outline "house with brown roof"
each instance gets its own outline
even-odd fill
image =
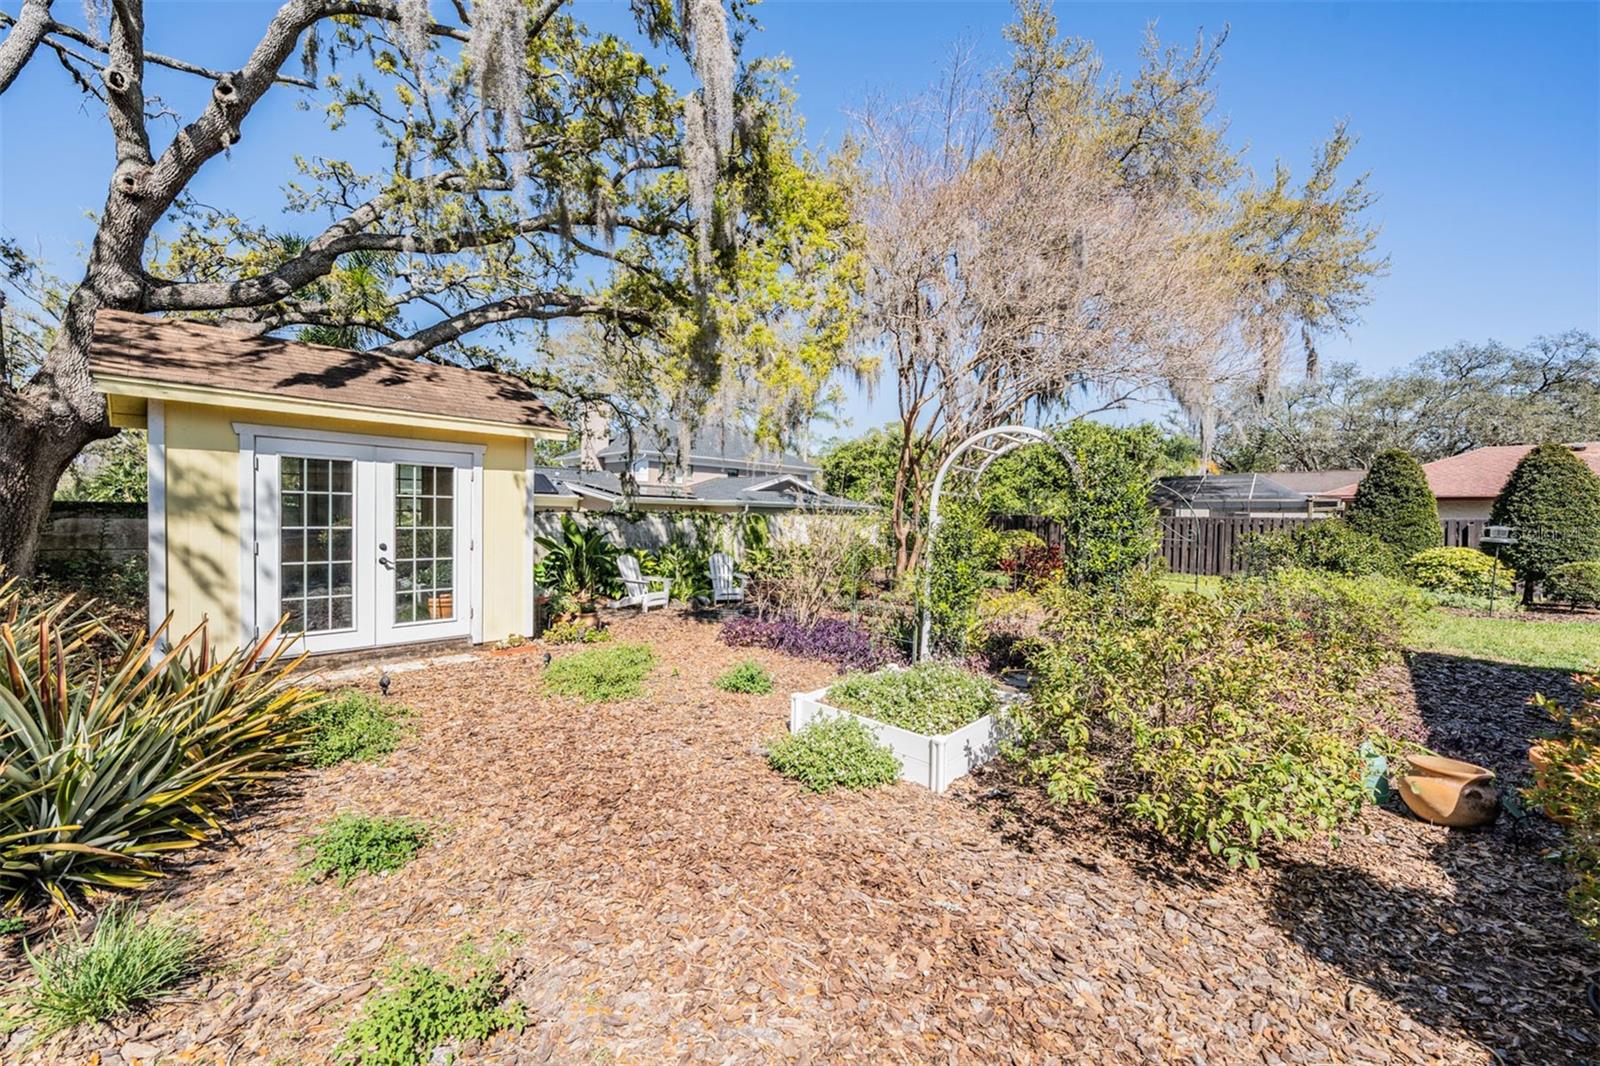
[[[152,628],[171,613],[174,634],[209,620],[213,642],[252,641],[280,623],[307,652],[337,652],[442,641],[479,643],[534,632],[535,441],[566,438],[567,428],[520,378],[239,333],[199,323],[102,310],[97,316],[90,361],[95,387],[106,395],[113,425],[147,430],[149,470],[149,603]]]
[[[1423,468],[1429,485],[1438,502],[1440,516],[1443,521],[1488,521],[1493,504],[1517,464],[1536,445],[1522,444],[1483,447],[1425,464]],[[1588,465],[1600,475],[1600,440],[1567,445]],[[1330,495],[1346,500],[1354,496],[1359,481],[1359,477],[1349,483],[1331,491]]]

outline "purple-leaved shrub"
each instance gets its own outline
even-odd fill
[[[872,670],[888,663],[902,661],[899,653],[878,643],[866,629],[842,619],[823,618],[807,625],[785,617],[763,619],[751,616],[738,616],[725,623],[720,636],[724,643],[736,647],[755,647],[780,651],[797,657],[817,659],[837,664],[841,670]]]

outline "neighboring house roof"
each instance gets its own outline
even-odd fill
[[[1527,444],[1483,447],[1422,465],[1430,488],[1437,499],[1491,499],[1498,496],[1518,462],[1535,446]],[[1600,440],[1567,445],[1600,476]],[[1328,495],[1346,498],[1353,497],[1359,483],[1359,477]]]
[[[776,452],[764,449],[747,433],[726,421],[698,425],[691,438],[689,462],[694,465],[767,469],[810,474],[820,472],[820,467],[790,453]],[[677,456],[678,423],[670,421],[660,427],[644,430],[636,436],[633,458],[659,459]],[[623,437],[612,442],[597,453],[601,460],[619,460],[628,458],[627,440]],[[576,463],[580,457],[577,451],[559,457],[562,463]]]
[[[153,318],[129,312],[102,310],[97,313],[90,355],[91,372],[102,385],[133,381],[208,391],[243,393],[353,407],[440,416],[472,422],[564,433],[567,427],[524,382],[513,376],[267,337],[248,336],[225,328],[186,320]]]
[[[1152,494],[1158,506],[1173,509],[1241,510],[1264,511],[1305,511],[1309,502],[1308,494],[1285,486],[1276,480],[1277,475],[1246,474],[1194,475],[1159,478]]]
[[[584,471],[570,467],[546,467],[536,470],[536,479],[547,479],[558,491],[547,494],[540,488],[539,494],[575,501],[584,497],[608,506],[619,505],[644,510],[715,508],[744,508],[780,510],[813,509],[836,511],[871,511],[870,506],[826,494],[803,480],[788,474],[716,478],[694,485],[640,484],[631,498],[626,497],[618,475],[604,471]]]
[[[1272,481],[1288,489],[1309,495],[1326,495],[1360,480],[1366,472],[1361,469],[1340,469],[1334,470],[1300,471],[1272,471],[1265,475]]]

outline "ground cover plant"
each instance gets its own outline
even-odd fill
[[[417,1066],[428,1061],[436,1048],[449,1041],[482,1040],[502,1030],[519,1030],[526,1022],[526,1010],[519,1004],[507,1004],[504,978],[492,969],[482,968],[461,979],[428,966],[407,966],[394,972],[383,991],[368,1001],[334,1053],[340,1062],[357,1066]]]
[[[543,671],[543,686],[548,693],[594,702],[608,702],[633,698],[642,694],[642,682],[654,666],[656,657],[648,646],[637,644],[620,644],[610,647],[592,649],[567,655],[552,661]]]
[[[728,620],[722,627],[721,640],[732,647],[755,647],[779,651],[801,658],[817,659],[837,664],[841,669],[871,669],[900,659],[899,653],[884,646],[864,627],[842,619],[824,617],[805,623],[786,617],[764,618],[741,615]]]
[[[743,661],[716,678],[713,683],[715,687],[723,691],[748,694],[768,694],[773,691],[774,685],[771,675],[762,664],[755,660],[751,659]]]
[[[334,695],[309,711],[308,720],[311,730],[308,747],[308,758],[312,765],[321,768],[348,761],[374,761],[394,751],[408,731],[411,714],[409,709],[375,695],[355,690],[345,690]]]
[[[609,630],[582,624],[576,620],[557,621],[545,628],[540,637],[547,644],[577,644],[602,643],[610,640]]]
[[[827,704],[924,735],[943,735],[996,711],[999,703],[993,683],[954,664],[931,662],[905,668],[850,674],[829,688],[825,697]]]
[[[0,863],[0,894],[11,907],[42,897],[70,911],[77,893],[87,888],[135,888],[162,874],[157,859],[167,852],[196,845],[216,832],[223,813],[242,795],[295,765],[306,739],[305,713],[317,697],[289,681],[290,664],[271,648],[273,636],[219,660],[213,656],[203,627],[175,641],[171,652],[159,652],[156,636],[125,637],[101,624],[69,598],[42,605],[22,603],[15,584],[0,585],[0,616],[10,620],[0,631]]]
[[[901,763],[889,748],[882,744],[864,723],[843,714],[816,719],[799,731],[782,736],[767,748],[767,759],[773,769],[794,779],[811,791],[820,793],[839,788],[855,790],[893,783],[900,775]]]
[[[177,926],[143,918],[135,906],[113,904],[101,912],[92,931],[85,936],[75,928],[41,952],[26,955],[35,982],[22,998],[26,1021],[37,1025],[41,1038],[78,1024],[110,1020],[167,995],[195,969],[198,947],[194,936]]]
[[[1271,578],[1226,583],[1214,597],[1173,591],[1156,581],[1130,582],[1117,589],[1053,591],[1046,645],[1035,656],[1035,696],[1023,713],[1018,758],[1057,805],[1101,803],[1175,843],[1207,852],[1233,866],[1256,866],[1265,845],[1330,832],[1356,815],[1363,800],[1361,741],[1386,743],[1369,710],[1373,697],[1359,683],[1404,640],[1403,621],[1416,607],[1394,583],[1287,571]]]
[[[311,853],[304,867],[305,873],[312,878],[336,877],[342,888],[362,874],[388,872],[401,868],[412,860],[428,842],[433,833],[426,824],[415,819],[376,817],[346,814],[325,823],[301,846]]]

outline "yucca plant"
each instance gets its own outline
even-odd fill
[[[281,773],[299,755],[305,736],[304,712],[318,697],[286,679],[299,660],[285,661],[276,633],[220,659],[213,655],[203,626],[160,651],[161,632],[128,639],[108,630],[69,598],[26,611],[13,584],[0,585],[0,901],[11,908],[42,894],[71,912],[74,898],[84,887],[135,888],[162,874],[154,860],[167,851],[195,846],[219,827],[221,814],[245,789]]]

